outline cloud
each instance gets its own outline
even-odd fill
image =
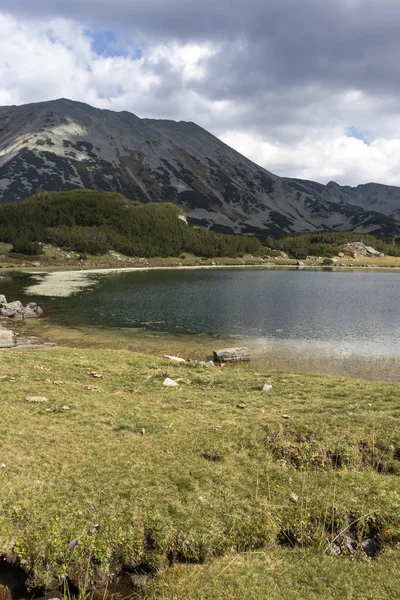
[[[400,13],[398,0],[217,0],[167,0],[34,0],[3,0],[0,16],[0,104],[21,103],[65,96],[104,108],[132,111],[140,116],[196,121],[272,172],[324,181],[335,179],[340,183],[354,184],[372,180],[400,184],[398,95],[400,83],[400,38],[397,31]]]

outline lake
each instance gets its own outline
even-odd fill
[[[0,281],[0,293],[4,293],[10,300],[38,301],[49,318],[66,325],[93,325],[120,328],[133,328],[187,335],[234,336],[250,340],[261,346],[277,342],[317,353],[321,351],[344,355],[353,355],[377,357],[400,357],[400,273],[387,271],[286,270],[250,269],[210,269],[200,270],[176,269],[103,273],[99,272],[74,272],[30,275],[18,273]]]

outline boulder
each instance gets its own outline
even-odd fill
[[[0,310],[0,316],[5,317],[11,318],[17,315],[17,311],[15,310],[4,307],[1,307]]]
[[[15,302],[7,303],[6,308],[18,311],[22,310],[24,308],[21,302],[19,301],[13,301]]]
[[[4,295],[0,295],[0,305],[5,304],[7,304],[7,301],[5,296]]]
[[[248,348],[244,347],[240,347],[238,348],[227,348],[216,351],[213,352],[214,358],[214,362],[220,363],[233,362],[250,362],[250,356]]]
[[[32,309],[28,307],[24,309],[23,308],[22,314],[24,319],[27,319],[38,318],[38,314]]]

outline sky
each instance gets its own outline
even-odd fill
[[[351,185],[373,181],[400,186],[400,0],[191,0],[0,0],[0,106],[42,101],[64,97],[113,110],[128,110],[141,117],[194,121],[252,160],[278,175]]]

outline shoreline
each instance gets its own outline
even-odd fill
[[[53,272],[65,272],[96,273],[105,274],[113,272],[125,272],[160,270],[195,270],[218,269],[256,269],[273,270],[278,269],[301,270],[320,270],[340,271],[367,270],[400,271],[400,266],[362,265],[311,265],[307,264],[301,265],[297,265],[289,263],[271,264],[263,264],[255,263],[253,264],[247,264],[183,265],[179,264],[175,265],[128,266],[124,267],[111,266],[85,267],[77,265],[66,266],[60,265],[55,265],[35,267],[25,266],[10,266],[8,265],[1,267],[3,273],[14,271],[25,272],[29,274],[45,274]]]

